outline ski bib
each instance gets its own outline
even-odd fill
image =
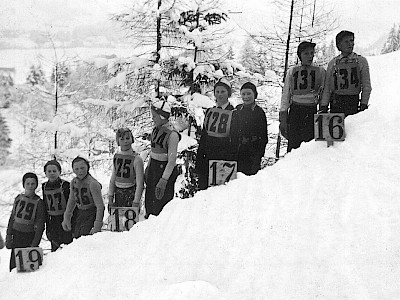
[[[230,133],[230,129],[232,118],[232,111],[219,108],[210,108],[207,112],[205,119],[204,125],[209,136],[218,137],[228,137]]]
[[[163,153],[167,154],[168,152],[168,140],[172,130],[166,127],[162,126],[160,127],[155,127],[152,132],[151,137],[151,151],[154,153]]]
[[[95,206],[93,197],[92,196],[90,192],[90,187],[88,183],[84,183],[80,185],[73,185],[72,190],[74,197],[75,197],[78,209],[86,210],[94,206]]]
[[[25,225],[32,225],[32,230],[34,224],[36,213],[38,202],[39,197],[35,197],[34,199],[26,197],[27,196],[21,195],[20,195],[17,200],[15,208],[16,208],[15,213],[15,223],[17,223]]]
[[[294,68],[290,80],[291,90],[293,95],[309,95],[309,94],[313,95],[318,92],[321,86],[322,79],[320,71],[318,67],[312,66],[298,66]]]
[[[134,167],[134,163],[135,157],[136,156],[130,155],[115,154],[114,157],[113,162],[116,178],[115,176],[115,180],[116,184],[120,183],[122,184],[135,183],[136,179],[136,175]]]
[[[336,63],[333,76],[333,83],[334,93],[338,95],[358,95],[361,91],[361,74],[359,65],[357,59],[352,59],[341,62]]]
[[[50,215],[54,216],[58,215],[62,215],[65,211],[66,207],[66,200],[61,187],[60,188],[53,190],[44,190],[44,194],[43,196],[45,201],[47,212]]]

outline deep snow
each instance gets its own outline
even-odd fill
[[[191,199],[175,199],[165,207],[161,215],[139,223],[128,232],[121,233],[103,232],[77,240],[59,251],[45,255],[44,264],[38,271],[29,274],[7,273],[9,250],[1,250],[0,281],[1,299],[230,299],[400,299],[400,203],[399,170],[400,160],[398,119],[400,115],[399,87],[400,51],[394,53],[368,58],[370,64],[373,90],[368,111],[346,118],[346,140],[328,148],[325,142],[312,141],[287,155],[272,167],[267,167],[254,176],[249,177],[239,174],[238,178],[224,186],[214,187],[198,193]],[[19,179],[23,173],[10,170],[0,172],[1,188],[14,184],[20,189]],[[1,224],[7,223],[2,214]]]

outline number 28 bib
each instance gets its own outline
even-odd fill
[[[218,108],[210,108],[207,112],[204,125],[206,129],[209,136],[220,137],[225,137],[229,136],[230,132],[230,128],[232,119],[232,111],[222,109]]]

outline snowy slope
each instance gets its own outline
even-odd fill
[[[326,143],[312,141],[287,155],[276,164],[251,177],[241,176],[225,186],[211,188],[198,194],[192,199],[176,199],[166,206],[161,215],[139,223],[128,232],[122,233],[101,232],[93,236],[81,238],[57,252],[46,255],[42,269],[30,274],[6,273],[8,250],[1,250],[0,283],[1,299],[250,299],[400,299],[400,255],[400,173],[398,169],[400,162],[398,119],[400,115],[400,108],[398,79],[400,67],[400,52],[385,55],[369,58],[373,87],[370,107],[366,112],[346,118],[346,141],[327,148]]]

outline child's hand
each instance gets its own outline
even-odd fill
[[[90,234],[94,234],[101,231],[101,227],[103,226],[103,222],[99,221],[95,221],[94,224],[93,228],[91,229]]]
[[[62,227],[64,230],[65,231],[71,231],[72,227],[71,229],[71,224],[70,220],[68,220],[65,218],[64,218],[62,223]]]
[[[164,194],[166,187],[168,181],[166,179],[162,178],[160,178],[160,179],[157,185],[156,184],[155,195],[158,200],[161,200],[164,195]]]

